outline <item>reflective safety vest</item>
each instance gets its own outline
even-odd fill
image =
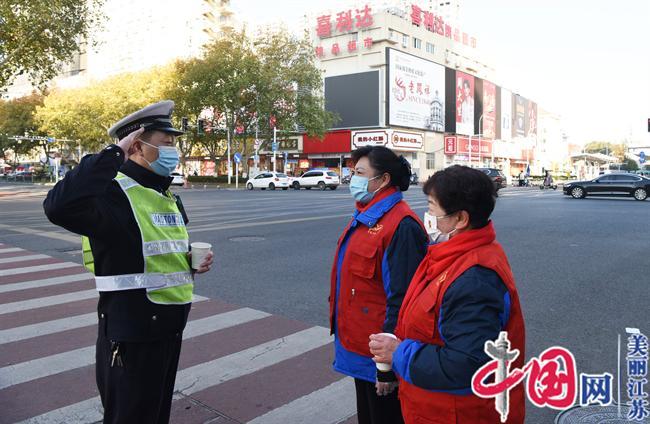
[[[141,235],[144,269],[142,273],[107,276],[95,276],[97,291],[114,291],[138,289],[146,289],[149,300],[159,304],[186,304],[192,302],[193,292],[193,279],[188,258],[189,238],[182,215],[177,207],[175,199],[169,190],[164,194],[142,186],[126,175],[119,172],[115,179],[128,198]],[[94,274],[94,262],[89,239],[83,236],[82,243],[84,266]]]

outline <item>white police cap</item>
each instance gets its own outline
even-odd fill
[[[175,128],[171,121],[171,115],[174,108],[174,102],[170,100],[165,100],[145,107],[125,117],[111,127],[108,131],[109,137],[120,139],[144,125],[146,131],[151,131],[156,130],[168,133],[174,135],[182,135],[184,132]]]

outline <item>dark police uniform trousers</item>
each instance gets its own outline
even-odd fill
[[[159,305],[148,300],[144,288],[112,292],[101,292],[98,304],[98,334],[96,348],[96,379],[104,410],[104,423],[118,424],[127,423],[165,423],[169,421],[172,396],[181,347],[182,335],[191,305]],[[160,176],[131,161],[124,162],[124,154],[119,147],[112,145],[95,155],[88,155],[49,192],[44,202],[44,210],[51,222],[73,232],[89,237],[94,258],[95,274],[101,276],[140,273],[144,270],[141,235],[127,198],[114,179],[119,170],[143,186],[164,193],[171,183],[171,178]]]

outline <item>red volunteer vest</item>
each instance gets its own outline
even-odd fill
[[[336,295],[337,277],[337,261],[343,240],[354,220],[350,222],[339,239],[331,274],[330,309],[330,322],[331,334],[335,332],[334,323],[336,319],[339,340],[345,349],[371,358],[368,342],[370,334],[382,332],[386,309],[386,295],[383,284],[382,271],[382,260],[397,228],[404,218],[411,217],[422,226],[421,222],[405,201],[400,201],[381,217],[373,227],[369,228],[358,222],[358,228],[350,235],[340,272],[340,284],[338,300]],[[394,187],[379,193],[372,202],[359,210],[364,211],[397,191]],[[336,318],[334,315],[335,307],[336,300]]]
[[[446,291],[462,273],[472,266],[478,265],[495,271],[507,287],[511,300],[509,319],[504,330],[508,332],[508,338],[511,343],[511,349],[518,349],[520,354],[511,365],[511,369],[523,367],[525,356],[525,329],[518,294],[510,267],[503,249],[494,239],[494,231],[491,222],[487,227],[463,233],[440,245],[432,245],[415,275],[404,300],[395,333],[402,340],[407,338],[430,344],[445,346],[439,331],[438,322],[442,300]],[[400,388],[399,392],[405,423],[466,424],[500,424],[500,415],[496,412],[494,399],[483,399],[473,394],[461,395],[430,391],[412,385],[400,378]],[[521,384],[510,391],[508,424],[523,424],[525,415],[525,402],[523,385]],[[468,246],[478,235],[488,242],[483,244],[474,242],[474,246]],[[448,255],[440,255],[440,250],[449,247],[455,251]],[[444,246],[455,242],[455,246]],[[468,251],[463,251],[463,247],[469,247]]]

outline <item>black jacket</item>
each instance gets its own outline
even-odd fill
[[[141,235],[127,197],[114,179],[118,170],[137,181],[141,185],[163,193],[168,189],[172,179],[160,176],[131,161],[124,162],[124,152],[117,146],[111,145],[98,154],[85,156],[79,165],[68,173],[48,194],[43,204],[46,215],[51,222],[75,233],[89,237],[94,258],[95,274],[101,276],[141,273],[144,268]],[[101,292],[98,305],[98,315],[109,339],[120,341],[148,341],[176,337],[183,331],[191,305],[159,305],[149,301],[143,288],[116,292]]]

